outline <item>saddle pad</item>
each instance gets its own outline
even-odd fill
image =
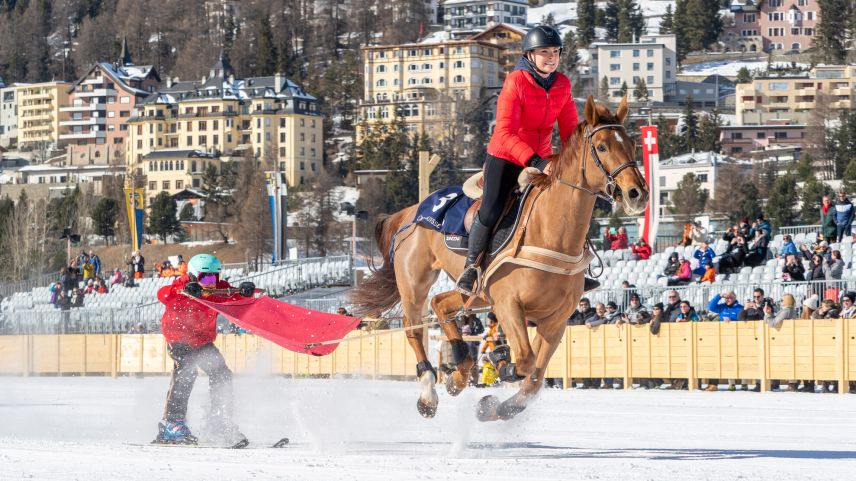
[[[512,202],[505,216],[500,219],[499,224],[489,244],[489,255],[494,256],[505,247],[512,236],[519,222],[523,201],[531,190],[531,186],[526,189],[523,194],[515,194]],[[446,234],[444,238],[444,242],[447,248],[453,251],[461,251],[466,252],[468,247],[468,235]]]
[[[464,219],[467,211],[474,201],[465,196],[460,186],[453,186],[444,188],[434,192],[418,205],[415,222],[443,233],[464,236],[468,234],[464,226]]]

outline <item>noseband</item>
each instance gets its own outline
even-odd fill
[[[636,162],[632,159],[628,162],[624,162],[611,172],[607,172],[598,154],[592,141],[593,135],[599,131],[607,129],[612,130],[619,130],[625,133],[625,127],[620,124],[604,124],[592,129],[590,126],[586,126],[585,137],[585,143],[589,148],[584,150],[584,154],[581,166],[581,176],[582,182],[585,182],[585,172],[589,151],[595,165],[599,169],[606,179],[605,191],[595,192],[588,188],[559,179],[560,183],[572,188],[578,189],[605,200],[613,204],[615,203],[615,194],[618,187],[615,178],[625,169],[636,166]]]

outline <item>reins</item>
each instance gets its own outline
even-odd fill
[[[581,182],[585,182],[586,177],[585,173],[589,151],[596,166],[606,178],[605,192],[602,191],[596,192],[589,188],[557,178],[559,183],[568,187],[580,190],[588,194],[599,198],[614,204],[615,202],[614,196],[617,187],[617,183],[615,179],[623,170],[636,165],[635,161],[625,162],[618,166],[611,172],[607,172],[596,150],[592,141],[594,134],[605,129],[625,131],[625,127],[620,124],[605,124],[596,127],[593,129],[587,125],[584,138],[585,142],[583,150],[583,158],[581,164]]]

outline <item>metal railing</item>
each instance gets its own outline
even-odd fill
[[[37,287],[44,287],[49,285],[53,282],[59,280],[59,274],[55,272],[53,273],[48,273],[26,280],[12,283],[0,284],[0,299],[8,297],[15,293],[29,291]]]
[[[822,226],[818,224],[814,225],[808,225],[790,226],[780,227],[776,229],[779,234],[789,234],[793,235],[801,233],[818,233],[822,231]]]

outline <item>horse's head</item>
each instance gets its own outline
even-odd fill
[[[635,162],[635,142],[627,135],[623,124],[628,112],[626,95],[613,115],[605,105],[596,104],[591,96],[587,99],[584,109],[584,122],[579,125],[575,134],[576,139],[567,146],[576,150],[576,162],[581,162],[582,182],[595,192],[603,192],[613,200],[622,204],[625,212],[632,215],[640,213],[646,208],[649,192],[648,187]],[[565,165],[563,174],[569,176],[573,175],[571,171],[577,169],[576,165]]]

